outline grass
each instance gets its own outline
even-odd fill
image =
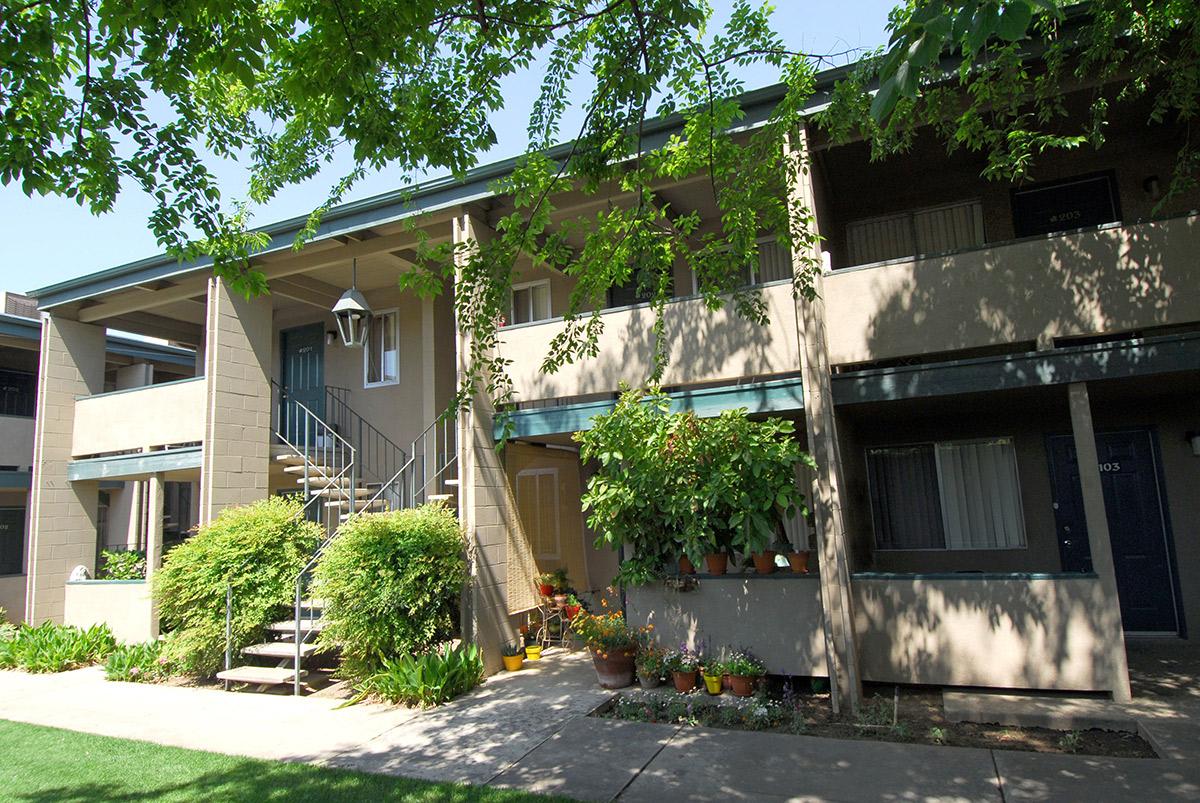
[[[552,800],[541,796],[515,791],[376,775],[313,766],[236,757],[0,720],[0,794],[4,800],[38,802],[81,803],[99,800],[152,801],[285,801],[289,803],[399,800],[423,803],[511,803]]]

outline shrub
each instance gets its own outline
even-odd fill
[[[147,643],[118,646],[108,657],[105,666],[105,675],[108,680],[134,682],[158,682],[169,677],[169,660],[163,653],[164,641],[152,641]]]
[[[102,550],[100,556],[100,565],[97,575],[98,579],[123,580],[129,580],[146,579],[146,557],[144,552],[135,550],[121,551]]]
[[[407,654],[419,654],[452,637],[456,630],[460,595],[467,578],[463,539],[457,519],[443,504],[430,504],[419,508],[360,516],[348,522],[327,548],[316,568],[313,594],[325,602],[325,626],[318,639],[323,648],[342,651],[341,675],[357,682],[377,673],[388,659]]]
[[[446,702],[474,688],[483,679],[484,669],[481,655],[476,645],[463,644],[454,646],[447,645],[423,655],[406,654],[394,659],[383,658],[381,669],[358,685],[362,693],[376,695],[394,703],[430,707]]]
[[[86,629],[46,622],[36,627],[20,626],[11,637],[0,640],[0,668],[21,668],[34,673],[60,672],[84,666],[105,658],[116,646],[114,637],[106,625],[95,625]]]
[[[283,497],[272,497],[247,506],[225,508],[218,517],[166,555],[162,569],[155,573],[153,593],[158,602],[164,627],[173,632],[167,648],[167,659],[182,672],[209,676],[221,667],[225,645],[226,586],[233,586],[232,646],[236,652],[261,639],[269,622],[287,616],[294,600],[294,580],[319,545],[322,537],[321,527],[300,517],[301,502]]]

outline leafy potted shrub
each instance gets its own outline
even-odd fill
[[[576,595],[572,594],[567,594],[563,605],[566,618],[571,622],[577,616],[582,608],[582,604]]]
[[[714,696],[722,694],[723,685],[723,676],[725,673],[725,666],[720,660],[702,660],[701,671],[701,676],[704,682],[707,693]]]
[[[538,578],[538,586],[539,594],[544,597],[551,597],[555,591],[555,573],[542,573]]]
[[[668,652],[664,660],[664,668],[671,673],[674,686],[678,692],[685,693],[695,688],[699,666],[698,656],[689,650],[686,645],[681,645],[679,649]]]
[[[621,612],[597,614],[581,612],[573,623],[573,630],[583,641],[591,653],[600,686],[608,689],[623,688],[634,683],[635,660],[640,644],[639,633],[628,626]]]
[[[504,666],[507,671],[516,671],[521,669],[524,661],[524,647],[518,642],[507,642],[502,649],[502,658]]]
[[[665,666],[665,654],[655,644],[647,644],[642,648],[637,657],[635,664],[638,681],[642,688],[647,689],[657,688],[661,684],[663,675],[666,671]]]
[[[734,653],[726,662],[725,667],[731,678],[731,691],[735,696],[744,697],[752,696],[760,680],[767,674],[765,666],[762,662],[747,651],[742,650]]]

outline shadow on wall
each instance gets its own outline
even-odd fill
[[[855,579],[856,621],[864,679],[883,682],[1080,690],[1111,689],[1111,658],[1108,636],[1119,625],[1118,612],[1105,597],[1101,583],[1090,575],[1057,579],[928,579],[899,577],[886,579]]]
[[[835,273],[826,281],[833,363],[851,363],[1065,337],[1145,329],[1200,319],[1200,313],[1200,218],[1193,215],[1163,221],[1024,241],[958,254]]]

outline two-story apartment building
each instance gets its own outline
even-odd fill
[[[11,621],[21,621],[25,615],[28,518],[34,450],[35,415],[39,370],[39,349],[42,327],[34,300],[12,292],[0,292],[0,604]],[[192,375],[195,354],[185,348],[109,334],[98,357],[98,367],[103,373],[103,386],[109,393]],[[116,551],[144,548],[145,525],[144,488],[141,484],[106,479],[98,483],[94,553],[103,548]],[[172,487],[165,523],[168,539],[181,539],[193,522],[191,484]]]
[[[816,549],[813,574],[755,574],[747,567],[719,577],[701,575],[693,592],[632,587],[624,599],[630,619],[655,622],[663,639],[750,646],[778,673],[911,683],[1128,692],[1124,635],[1189,638],[1188,623],[1200,621],[1198,390],[1200,386],[1200,197],[1162,198],[1182,132],[1134,112],[1110,131],[1106,146],[1047,158],[1035,183],[1012,187],[980,179],[981,162],[922,134],[905,156],[872,163],[865,142],[835,143],[811,125],[793,139],[796,156],[811,165],[788,190],[789,202],[815,211],[825,266],[815,302],[795,299],[791,285],[793,258],[765,231],[759,264],[746,270],[771,315],[765,327],[702,305],[685,265],[675,270],[675,300],[666,308],[667,386],[681,408],[709,414],[728,407],[793,418],[820,466],[812,486],[817,520],[786,527],[795,547]],[[53,545],[72,544],[82,560],[93,546],[98,477],[198,480],[200,521],[223,508],[337,474],[337,492],[317,482],[333,511],[347,511],[350,497],[392,505],[453,492],[470,542],[472,570],[463,628],[498,661],[496,648],[535,604],[535,573],[565,567],[579,590],[599,590],[611,581],[617,556],[593,549],[578,499],[588,477],[570,437],[612,404],[621,383],[644,383],[652,368],[652,312],[631,293],[613,292],[597,356],[545,375],[540,362],[558,331],[572,278],[526,261],[519,265],[500,348],[515,387],[514,440],[498,453],[492,412],[481,399],[450,428],[436,424],[462,374],[467,345],[453,317],[452,286],[434,301],[396,290],[398,274],[411,269],[418,233],[433,243],[482,241],[513,202],[490,187],[513,163],[478,168],[461,181],[432,181],[412,195],[385,195],[333,209],[303,251],[290,248],[302,219],[266,227],[272,244],[254,259],[271,283],[271,294],[247,301],[213,278],[207,265],[155,257],[35,291],[45,322],[37,431],[28,616],[33,621],[61,617],[66,564],[54,558]],[[194,381],[107,397],[92,357],[110,326],[195,345],[204,369]],[[375,315],[362,350],[342,346],[330,309],[353,282]],[[674,211],[718,215],[706,183],[685,181],[659,189]],[[770,88],[745,96],[745,126],[761,124],[781,93]],[[562,217],[586,210],[596,200],[577,194],[558,203]],[[672,130],[669,119],[648,127],[648,135]]]

